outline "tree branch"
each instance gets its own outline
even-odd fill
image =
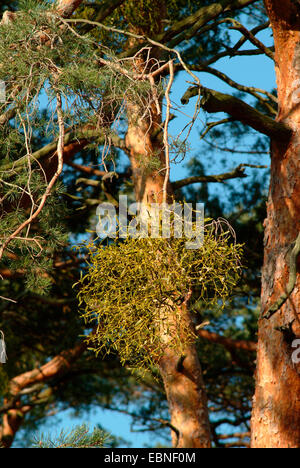
[[[201,62],[196,65],[189,65],[190,70],[209,73],[217,77],[228,84],[230,86],[238,90],[249,94],[256,98],[261,104],[266,107],[268,111],[272,114],[277,115],[277,110],[270,105],[270,100],[275,103],[277,109],[277,104],[278,100],[273,94],[263,89],[259,88],[241,85],[233,80],[228,76],[224,73],[218,70],[211,67],[205,65],[205,64]],[[176,70],[181,69],[181,64],[176,64]],[[268,98],[263,98],[260,94],[265,94]]]
[[[211,21],[216,18],[225,11],[232,11],[243,8],[259,1],[260,0],[221,0],[208,6],[202,7],[191,15],[176,23],[166,31],[156,36],[152,40],[144,36],[139,37],[145,41],[134,46],[124,53],[120,54],[119,58],[131,57],[137,53],[142,47],[148,43],[155,45],[154,42],[164,43],[167,46],[168,41],[170,41],[176,36],[184,31],[188,31],[197,24],[197,30],[204,26]],[[182,39],[173,41],[177,46],[180,41],[185,39],[185,35],[182,35]]]
[[[252,49],[240,50],[234,51],[234,48],[226,48],[226,51],[221,52],[217,54],[208,60],[203,63],[207,66],[213,64],[219,60],[225,57],[229,57],[232,58],[236,56],[251,56],[264,55],[264,52],[260,49]],[[273,52],[275,51],[275,47],[270,47],[269,49]]]
[[[268,21],[264,23],[257,26],[251,30],[250,31],[251,35],[254,36],[260,32],[270,27],[270,22],[268,19]],[[237,51],[243,45],[247,42],[248,38],[244,35],[243,36],[236,44],[232,49],[233,51]],[[270,48],[268,49],[272,51],[270,52],[275,52],[272,50]]]
[[[274,61],[274,53],[252,34],[252,32],[248,30],[240,23],[236,20],[231,18],[225,18],[224,20],[220,21],[220,23],[225,22],[231,22],[233,26],[229,29],[232,29],[237,30],[243,34],[243,36],[259,49],[261,49],[264,53],[264,54],[270,58]]]
[[[10,381],[10,394],[14,396],[18,394],[23,389],[41,383],[48,381],[50,379],[68,371],[73,362],[79,358],[87,348],[86,342],[82,342],[70,350],[64,351],[39,368],[34,369],[19,375]]]
[[[64,137],[64,147],[73,144],[77,145],[78,149],[81,149],[92,141],[98,139],[99,144],[104,143],[105,137],[104,132],[102,133],[100,129],[93,129],[88,127],[86,128],[81,128],[71,132],[66,133]],[[46,145],[42,148],[33,153],[30,158],[31,164],[38,160],[40,160],[49,156],[56,152],[57,146],[57,140],[54,141]],[[0,173],[5,171],[14,170],[22,166],[28,162],[28,156],[26,155],[15,161],[5,165],[0,166]],[[125,150],[126,149],[124,140],[117,135],[111,135],[112,145]]]
[[[216,333],[210,332],[206,330],[200,329],[195,332],[202,338],[214,343],[220,344],[230,351],[234,350],[235,351],[240,351],[255,352],[257,348],[257,343],[251,341],[243,340],[235,340],[219,335]]]
[[[217,126],[236,121],[232,118],[228,118],[217,121],[211,122],[206,124],[206,127],[204,131],[200,136],[200,140],[204,139],[204,138],[210,131],[211,130]]]
[[[95,8],[100,7],[95,18],[95,21],[100,23],[104,21],[115,9],[122,5],[125,1],[126,0],[108,0],[101,5],[96,4],[93,4],[89,5],[93,8]],[[85,25],[83,29],[84,32],[88,32],[94,28],[95,28],[95,25],[88,24],[90,25]]]
[[[228,114],[233,118],[253,128],[257,131],[270,137],[276,139],[283,141],[288,141],[291,137],[293,132],[291,128],[280,122],[278,122],[260,112],[241,100],[230,95],[224,94],[207,88],[201,87],[200,90],[203,97],[202,98],[201,102],[203,109],[210,113],[214,113],[223,112]],[[199,94],[199,86],[193,86],[188,89],[181,100],[182,104],[187,104],[191,98]]]
[[[15,117],[16,113],[16,109],[15,108],[11,108],[4,112],[0,117],[0,125],[4,125],[10,121],[8,120],[10,120]]]
[[[185,186],[190,185],[196,183],[209,183],[211,182],[218,183],[222,182],[226,180],[237,178],[246,178],[247,176],[245,173],[245,168],[243,164],[241,164],[236,168],[230,172],[217,175],[212,175],[194,176],[190,177],[177,181],[173,182],[172,185],[173,190],[177,190]]]
[[[176,23],[167,31],[156,38],[159,42],[165,42],[169,41],[178,34],[186,30],[193,29],[194,33],[206,24],[216,18],[224,12],[231,10],[241,9],[256,2],[258,0],[221,0],[219,1],[207,6],[203,7],[198,10],[193,14],[186,18]],[[178,42],[175,44],[178,45]]]
[[[57,5],[57,11],[63,18],[67,18],[71,16],[75,10],[79,7],[83,0],[58,0]]]

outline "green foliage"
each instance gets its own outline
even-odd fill
[[[139,82],[131,77],[132,71],[130,63],[120,63],[114,56],[113,52],[100,44],[89,34],[79,35],[70,24],[62,26],[57,16],[47,13],[43,7],[21,10],[14,22],[0,27],[0,63],[5,63],[5,67],[0,67],[0,78],[6,83],[8,95],[11,90],[14,95],[13,102],[16,107],[26,115],[30,114],[31,126],[33,121],[32,114],[37,107],[39,95],[45,90],[51,101],[58,90],[62,93],[68,104],[68,112],[65,108],[65,118],[72,119],[73,124],[93,118],[98,118],[98,124],[104,105],[106,114],[110,105],[113,115],[123,103],[125,91],[133,101],[142,101],[143,97],[147,97],[152,86],[147,82]],[[99,56],[105,56],[107,65],[103,66],[99,62]],[[121,65],[125,73],[118,71]],[[53,131],[53,126],[49,125],[49,132]],[[18,89],[13,89],[17,81]]]
[[[33,443],[33,448],[102,448],[106,442],[109,436],[100,429],[99,428],[95,428],[92,433],[89,433],[89,429],[87,425],[83,424],[75,427],[71,432],[61,431],[59,435],[54,439],[51,436],[42,434],[34,438]]]
[[[64,220],[68,213],[60,194],[60,188],[58,185],[47,201],[44,207],[43,215],[32,229],[32,237],[18,237],[12,240],[10,244],[15,254],[13,257],[5,250],[2,260],[2,265],[8,267],[13,272],[23,268],[26,273],[26,279],[25,288],[37,294],[44,294],[48,291],[52,284],[52,280],[49,274],[52,270],[53,256],[53,252],[62,250],[67,243],[68,237]],[[19,198],[19,194],[14,191],[9,191],[12,189],[3,180],[0,183],[0,189],[10,203],[10,207],[15,209],[0,216],[1,222],[1,239],[8,237],[28,216],[28,212],[26,208],[18,208]],[[37,184],[40,179],[37,174],[33,174],[32,180],[33,184],[31,188],[34,192],[35,196],[42,195],[45,186],[40,182],[39,186],[34,184],[35,177]],[[19,193],[21,193],[21,183]],[[21,172],[21,176],[25,175]]]
[[[198,249],[190,250],[185,247],[186,238],[176,239],[151,238],[141,239],[128,238],[123,242],[115,242],[107,246],[102,245],[96,249],[94,244],[87,245],[90,256],[90,269],[80,282],[79,303],[86,308],[82,315],[86,322],[95,328],[95,333],[90,333],[89,340],[96,353],[117,351],[123,364],[129,363],[136,368],[148,367],[157,362],[167,346],[171,347],[181,354],[184,348],[196,338],[194,331],[187,328],[183,316],[182,307],[190,290],[197,289],[197,300],[201,299],[208,307],[218,306],[222,308],[239,277],[241,246],[233,244],[228,233],[217,236],[211,227],[206,227],[204,245]],[[165,336],[171,336],[166,345]]]
[[[134,102],[139,102],[143,105],[148,102],[151,89],[150,83],[137,81],[131,77],[131,65],[127,62],[122,65],[124,73],[120,73],[118,69],[119,63],[111,51],[95,42],[94,38],[88,34],[81,36],[70,26],[62,26],[57,17],[48,13],[49,2],[22,1],[16,18],[11,24],[0,26],[0,79],[5,81],[8,101],[0,106],[1,114],[10,106],[15,109],[14,119],[1,126],[0,133],[1,148],[0,153],[0,187],[2,203],[1,220],[1,243],[7,238],[36,210],[49,182],[45,177],[44,169],[39,156],[34,150],[37,142],[40,146],[42,138],[46,143],[57,138],[58,128],[56,110],[56,92],[64,97],[64,118],[66,131],[74,126],[88,123],[103,128],[103,133],[108,140],[112,132],[110,126],[114,120],[124,103],[124,94]],[[49,289],[52,281],[46,273],[50,271],[52,253],[62,248],[67,239],[62,222],[68,215],[61,197],[61,187],[57,184],[38,219],[38,235],[36,237],[37,221],[27,231],[26,239],[23,231],[17,239],[13,239],[10,245],[20,260],[13,261],[8,257],[3,257],[6,266],[14,270],[21,267],[27,271],[27,288],[39,294]],[[47,116],[39,111],[39,99],[46,94],[49,106]],[[105,55],[107,65],[100,65],[98,58]],[[162,91],[161,86],[158,90],[158,96]]]

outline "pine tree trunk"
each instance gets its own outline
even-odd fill
[[[181,448],[211,448],[211,439],[206,396],[201,367],[195,344],[187,347],[183,356],[179,355],[168,346],[168,338],[161,329],[166,346],[163,358],[159,361],[159,368],[164,384],[169,407],[172,430],[172,442],[174,447]],[[161,126],[161,116],[157,113],[154,105],[151,111],[151,119],[139,118],[145,111],[132,103],[128,103],[129,126],[126,138],[126,145],[129,150],[135,190],[136,200],[145,204],[156,203],[162,203],[164,184],[166,173],[166,164],[164,148],[159,130]],[[182,306],[182,318],[188,328],[194,326],[186,306]],[[168,180],[166,201],[171,203],[172,197],[171,182]],[[164,318],[172,325],[172,318],[170,315]]]
[[[201,366],[195,345],[190,345],[183,350],[181,355],[177,353],[170,347],[166,347],[164,355],[160,360],[159,365],[160,372],[163,380],[170,411],[172,429],[172,441],[173,447],[180,448],[211,448],[211,437],[207,403],[207,398],[203,379]],[[181,319],[184,324],[184,328],[192,328],[193,324],[187,306],[189,301],[186,301],[181,308]],[[172,317],[165,317],[170,328],[172,331]],[[167,335],[162,336],[167,343],[171,341],[172,337]]]
[[[289,280],[291,252],[291,246],[300,232],[300,53],[300,1],[298,9],[297,1],[285,0],[265,0],[267,11],[270,18],[274,34],[276,54],[275,58],[279,101],[278,121],[284,122],[294,130],[293,136],[289,142],[272,141],[271,180],[265,226],[265,249],[262,282],[262,314],[264,315],[286,290]],[[300,282],[298,257],[296,284],[291,295],[282,307],[268,319],[261,318],[259,322],[259,332],[256,383],[252,417],[252,448],[300,448],[300,368],[292,360],[293,347],[292,349],[293,335],[300,337]],[[292,327],[293,333],[278,331],[279,327]]]

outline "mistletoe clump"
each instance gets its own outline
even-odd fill
[[[129,238],[121,242],[116,240],[107,246],[102,245],[96,248],[94,244],[87,245],[90,261],[88,272],[80,281],[79,303],[83,310],[82,317],[94,329],[87,339],[96,353],[103,353],[117,352],[123,365],[128,364],[136,368],[146,368],[155,364],[163,353],[166,346],[173,348],[179,353],[196,339],[195,331],[186,327],[183,317],[183,305],[192,290],[192,300],[202,300],[207,307],[218,306],[222,308],[239,278],[240,266],[241,246],[233,243],[229,233],[223,233],[217,237],[214,229],[206,227],[203,246],[195,250],[187,250],[185,244],[186,238],[175,239]]]

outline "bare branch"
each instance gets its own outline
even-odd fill
[[[262,155],[270,155],[270,151],[249,150],[242,150],[231,148],[226,147],[222,147],[216,144],[209,141],[202,136],[202,140],[208,145],[219,151],[224,152],[226,152],[234,154],[244,154],[251,155],[249,154]],[[260,168],[267,168],[270,166],[254,166],[252,167]],[[251,167],[253,166],[245,163],[244,166]]]
[[[268,19],[268,21],[264,23],[257,26],[251,30],[250,31],[253,37],[254,36],[258,33],[270,27],[270,22]],[[249,38],[244,35],[236,44],[233,48],[233,49],[231,50],[236,51],[246,42],[247,42],[248,39]],[[272,52],[274,52],[273,49]]]
[[[225,118],[227,119],[218,120],[220,121],[211,122],[206,125],[205,131],[201,134],[200,138],[202,141],[209,131],[217,126],[222,125],[228,123],[234,122],[234,119],[230,118]]]
[[[232,23],[232,27],[229,29],[232,29],[237,30],[243,34],[245,38],[249,40],[252,43],[259,49],[261,49],[264,53],[264,54],[270,58],[274,61],[274,53],[252,34],[252,32],[248,30],[240,23],[236,20],[232,18],[226,18],[219,22],[221,23],[230,22]]]

